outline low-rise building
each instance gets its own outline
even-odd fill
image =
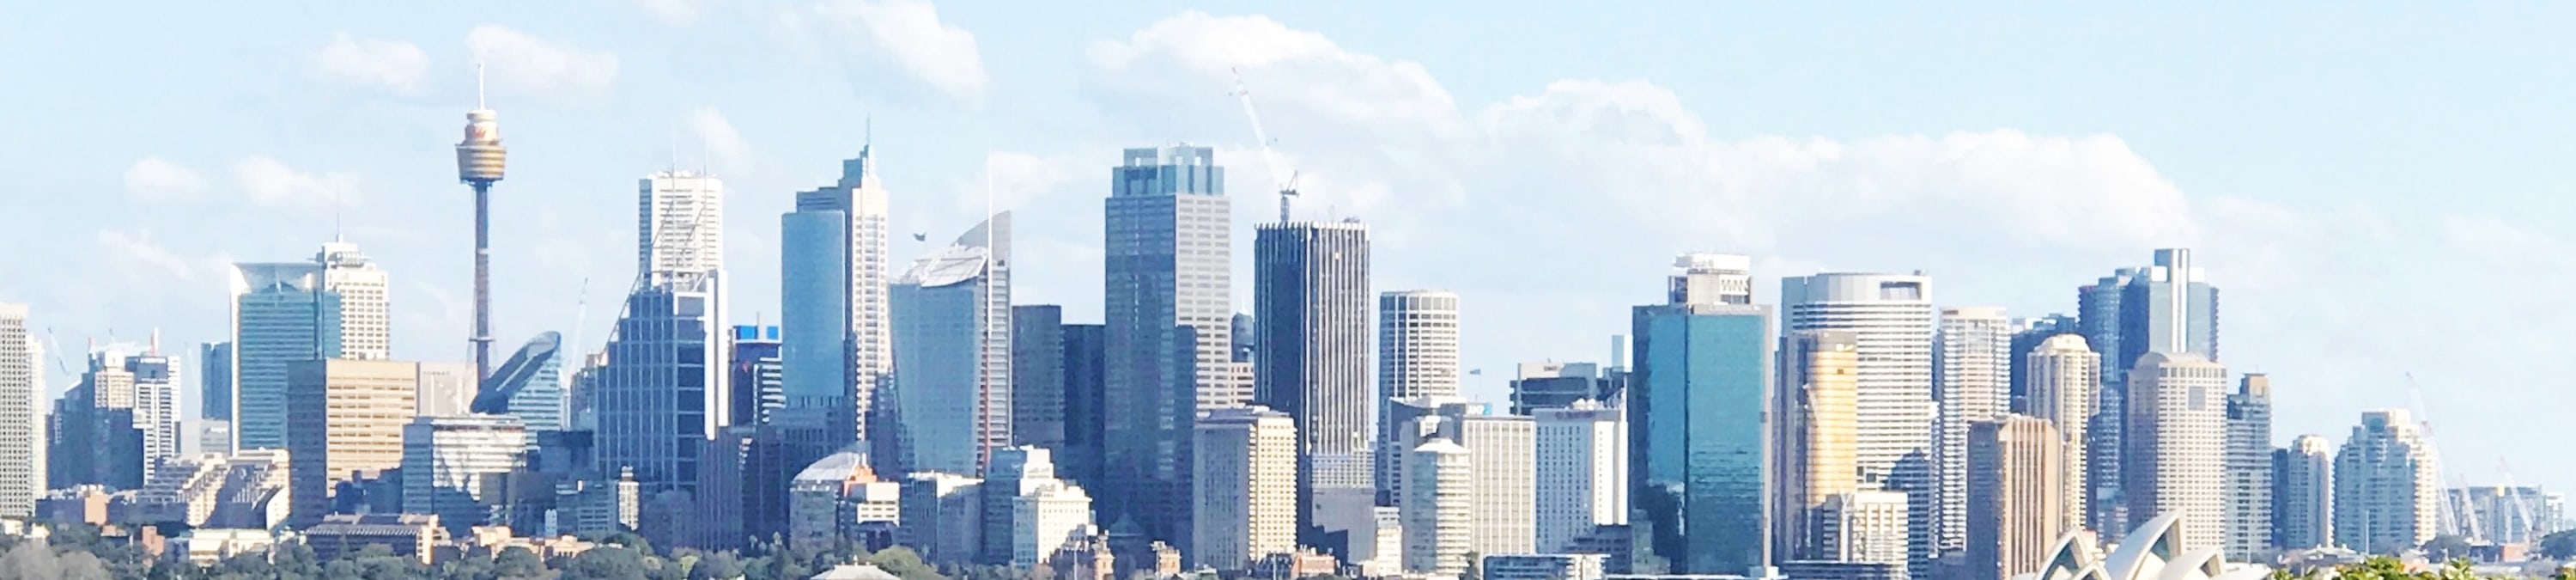
[[[323,517],[322,522],[303,530],[303,540],[314,552],[317,560],[327,561],[345,554],[354,554],[369,545],[382,544],[390,548],[395,555],[416,559],[425,564],[431,563],[437,546],[448,541],[449,536],[434,514],[332,514]]]
[[[1483,557],[1481,564],[1482,577],[1486,580],[1603,580],[1606,576],[1607,556],[1602,554],[1518,554],[1514,555],[1488,555]]]
[[[164,557],[174,562],[182,561],[201,566],[210,566],[240,554],[264,553],[274,546],[280,539],[267,529],[197,528],[184,533],[173,540]]]

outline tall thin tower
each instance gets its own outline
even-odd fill
[[[497,132],[497,114],[483,105],[482,69],[477,65],[477,107],[468,113],[464,139],[455,146],[460,180],[472,187],[475,196],[474,227],[475,244],[474,273],[474,329],[469,341],[473,349],[477,382],[489,376],[491,370],[490,349],[492,343],[489,280],[489,189],[504,176],[506,151]]]

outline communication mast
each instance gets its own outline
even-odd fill
[[[484,105],[482,66],[477,65],[477,107],[468,113],[464,139],[455,146],[460,181],[472,187],[474,194],[474,327],[469,342],[473,351],[477,386],[491,374],[490,348],[492,343],[491,328],[489,262],[489,189],[504,177],[506,151],[497,132],[497,113]]]
[[[1265,161],[1273,179],[1281,179],[1278,188],[1281,224],[1289,222],[1291,217],[1291,200],[1299,194],[1296,188],[1297,175],[1293,171],[1283,172],[1280,159],[1271,146],[1271,141],[1267,136],[1248,89],[1243,82],[1239,69],[1235,69],[1236,88],[1231,94],[1237,97],[1251,124]]]

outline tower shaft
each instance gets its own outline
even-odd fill
[[[476,181],[472,183],[475,194],[474,230],[475,240],[474,273],[474,329],[469,341],[472,346],[478,384],[491,376],[490,348],[493,340],[491,334],[489,259],[489,190],[492,184],[488,181]]]

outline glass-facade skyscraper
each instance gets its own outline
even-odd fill
[[[858,157],[843,161],[841,177],[832,185],[795,194],[795,209],[781,217],[782,333],[781,357],[786,405],[777,421],[824,449],[834,449],[869,436],[866,423],[881,376],[888,372],[892,360],[888,302],[888,195],[876,173],[872,148],[863,148]]]
[[[890,285],[895,359],[902,395],[897,403],[908,456],[904,465],[912,470],[962,474],[983,473],[995,450],[1011,446],[1011,347],[1009,263],[1010,213],[1004,212],[971,229],[947,247],[922,258]]]
[[[1111,170],[1112,193],[1105,201],[1104,286],[1106,410],[1104,442],[1102,521],[1113,528],[1127,522],[1147,538],[1187,543],[1189,446],[1196,409],[1240,404],[1250,395],[1231,356],[1231,207],[1224,190],[1224,169],[1215,163],[1213,148],[1184,146],[1124,150],[1123,164]]]
[[[1671,304],[1635,307],[1633,319],[1634,361],[1629,392],[1632,504],[1644,518],[1630,520],[1640,542],[1674,574],[1745,574],[1766,563],[1768,524],[1764,494],[1766,407],[1770,397],[1776,340],[1770,306],[1735,303],[1728,298],[1744,293],[1676,290]],[[1700,268],[1676,276],[1686,280]]]
[[[1260,404],[1287,414],[1297,426],[1298,528],[1302,545],[1321,547],[1347,560],[1353,557],[1354,541],[1365,543],[1374,524],[1374,470],[1369,353],[1371,344],[1368,229],[1358,221],[1273,223],[1260,226],[1256,234],[1255,281],[1255,399]]]
[[[562,430],[566,428],[566,389],[562,383],[560,333],[549,331],[539,333],[496,368],[492,376],[485,378],[470,407],[475,413],[512,415],[517,418],[524,429],[530,432]]]
[[[388,359],[390,352],[388,276],[352,244],[338,241],[324,244],[313,260],[304,262],[235,264],[230,282],[233,296],[232,341],[234,449],[277,449],[285,446],[287,366],[290,362],[321,359]]]

